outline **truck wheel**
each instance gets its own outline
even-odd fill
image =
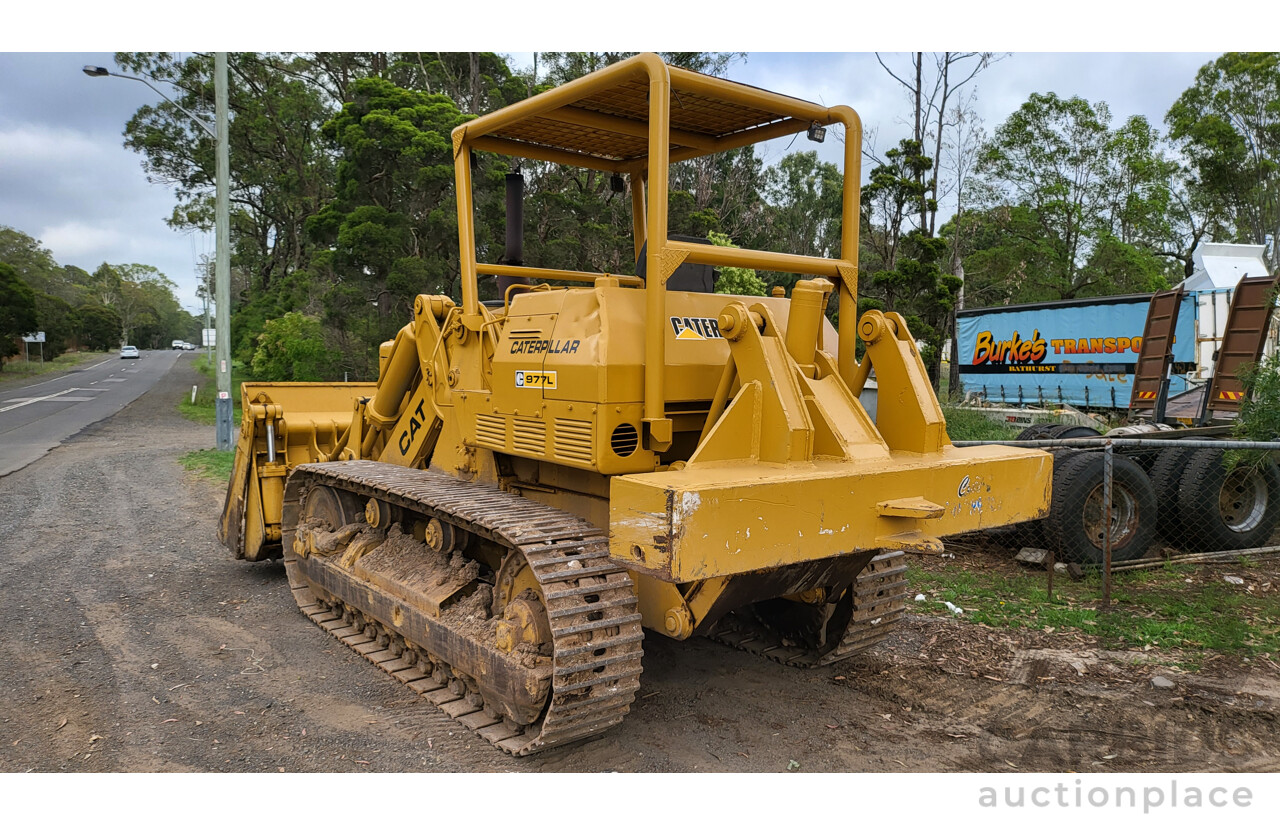
[[[1280,471],[1270,459],[1260,466],[1242,464],[1229,471],[1224,467],[1224,451],[1219,449],[1194,450],[1181,477],[1179,501],[1186,530],[1202,551],[1233,550],[1264,546],[1280,520]]]
[[[1055,426],[1049,429],[1043,437],[1055,439],[1090,438],[1096,438],[1100,435],[1098,431],[1086,426],[1067,424]]]
[[[1046,522],[1046,533],[1064,560],[1099,565],[1104,561],[1104,530],[1110,521],[1112,561],[1121,561],[1142,558],[1152,545],[1157,514],[1157,503],[1151,483],[1135,462],[1122,456],[1114,456],[1111,511],[1108,518],[1103,512],[1104,454],[1096,451],[1077,453],[1066,458],[1055,468],[1051,507]]]
[[[1030,424],[1015,436],[1014,440],[1019,441],[1028,441],[1040,439],[1046,437],[1045,432],[1059,425],[1049,423]]]
[[[1075,449],[1063,447],[1046,448],[1053,458],[1051,485],[1051,499],[1049,512],[1045,517],[1032,521],[1019,523],[1015,528],[1014,537],[1020,548],[1024,546],[1050,550],[1061,559],[1060,545],[1056,533],[1048,528],[1052,510],[1052,500],[1060,488],[1063,471],[1069,460],[1081,454]],[[1060,425],[1047,425],[1052,428]]]
[[[1054,537],[1046,530],[1047,516],[1036,520],[1021,522],[1015,525],[1010,537],[1013,544],[1019,549],[1026,547],[1056,551],[1057,547]],[[1051,491],[1057,489],[1061,469],[1067,459],[1077,455],[1077,451],[1071,448],[1059,447],[1044,448],[1053,455]],[[1032,425],[1032,427],[1043,427],[1051,429],[1060,425],[1047,424],[1049,425]],[[1048,436],[1032,436],[1036,438]]]
[[[1149,472],[1149,477],[1157,499],[1158,511],[1156,528],[1158,536],[1167,542],[1181,544],[1183,519],[1183,512],[1179,502],[1179,492],[1184,471],[1194,452],[1192,449],[1172,448],[1160,451]]]

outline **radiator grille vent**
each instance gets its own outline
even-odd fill
[[[504,417],[488,414],[481,414],[477,416],[476,431],[476,440],[479,445],[501,451],[506,449],[506,421]]]
[[[554,441],[555,457],[590,463],[593,457],[592,422],[572,419],[556,418],[555,422]]]
[[[517,417],[512,419],[513,427],[513,448],[518,451],[543,455],[546,451],[546,425],[544,420],[531,418]]]

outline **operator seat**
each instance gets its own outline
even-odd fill
[[[682,263],[668,279],[666,286],[668,290],[704,293],[713,293],[716,281],[718,277],[714,267],[706,264]],[[646,280],[647,264],[647,241],[642,246],[636,265],[635,275],[643,280]],[[709,239],[677,234],[668,234],[668,240],[711,245]]]

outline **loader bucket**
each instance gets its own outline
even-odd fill
[[[348,432],[359,400],[373,394],[377,384],[360,382],[326,383],[275,382],[242,384],[242,424],[218,533],[219,540],[239,559],[254,561],[280,557],[280,532],[279,519],[286,475],[297,464],[328,461]]]

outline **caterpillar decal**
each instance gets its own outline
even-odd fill
[[[722,339],[717,320],[713,318],[699,317],[683,317],[673,316],[669,319],[677,340],[697,340]]]

